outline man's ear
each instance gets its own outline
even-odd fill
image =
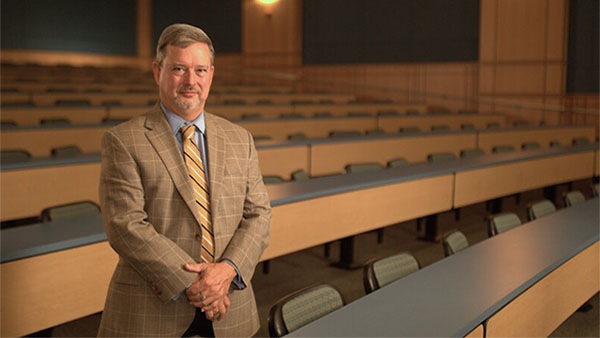
[[[153,61],[152,66],[153,73],[155,81],[157,85],[159,84],[160,76],[160,65],[155,61]]]

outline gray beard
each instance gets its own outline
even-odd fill
[[[201,100],[198,99],[195,103],[187,104],[181,101],[177,98],[175,98],[174,101],[175,105],[180,108],[184,110],[189,110],[197,108],[201,106]]]

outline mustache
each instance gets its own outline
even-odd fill
[[[186,92],[192,91],[198,94],[202,91],[200,89],[193,86],[181,86],[177,91],[177,93]]]

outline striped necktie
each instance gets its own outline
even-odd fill
[[[195,126],[191,124],[181,128],[184,157],[187,170],[190,177],[194,193],[194,197],[201,217],[201,231],[202,239],[201,244],[202,248],[201,253],[201,257],[204,262],[214,262],[214,249],[213,242],[214,238],[212,225],[208,187],[206,180],[206,175],[205,170],[198,146],[195,143],[194,138]]]

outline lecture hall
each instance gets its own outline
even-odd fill
[[[92,337],[109,335],[188,336],[184,329],[199,317],[215,329],[209,336],[222,337],[234,314],[240,292],[254,297],[258,322],[253,324],[254,337],[599,337],[600,299],[599,8],[598,0],[102,0],[1,0],[0,163],[0,337]],[[178,131],[160,139],[180,148],[181,159],[159,151],[142,161],[124,149],[146,150],[159,141],[135,144],[106,145],[113,136],[155,111],[167,127],[173,116],[184,117],[166,106],[164,87],[177,69],[202,82],[201,70],[213,75],[201,115],[203,128],[198,126],[200,162],[208,161],[215,262],[197,266],[228,266],[235,276],[216,303],[214,315],[196,305],[190,291],[215,269],[196,272],[197,279],[168,300],[152,278],[158,262],[136,257],[136,251],[152,245],[156,237],[183,252],[179,242],[204,250],[204,227],[166,231],[166,225],[152,223],[158,204],[147,196],[159,189],[172,192],[180,203],[158,214],[194,216],[196,211],[184,207],[184,195],[168,163],[187,165],[186,142]],[[179,22],[201,28],[212,40],[214,71],[179,65],[165,68],[157,45],[164,29]],[[187,315],[163,313],[140,331],[107,331],[110,297],[130,289],[122,298],[140,298],[139,289],[155,299],[132,303],[141,308],[161,300],[161,311],[185,308]],[[218,148],[210,128],[216,122],[243,127],[251,157],[240,162],[229,153],[224,163],[215,164]],[[249,241],[257,194],[264,192],[271,211],[268,235],[251,239],[267,242],[256,257],[226,254]],[[220,190],[235,190],[236,171],[247,177],[241,214],[225,216]],[[144,243],[118,240],[118,231],[153,233]],[[238,217],[231,242],[223,242],[222,220]],[[166,45],[164,60],[172,60],[177,52],[208,43],[195,42],[188,46]],[[158,171],[169,187],[144,186]],[[120,181],[108,171],[133,173],[136,179]],[[115,285],[129,273],[137,285]],[[123,217],[139,217],[120,229],[116,225]],[[130,200],[111,201],[111,194],[129,194]],[[161,264],[176,260],[172,251],[156,253],[167,257]],[[133,318],[139,308],[131,307],[122,318]],[[172,240],[173,233],[197,235]],[[145,167],[150,160],[159,164],[151,170]]]

